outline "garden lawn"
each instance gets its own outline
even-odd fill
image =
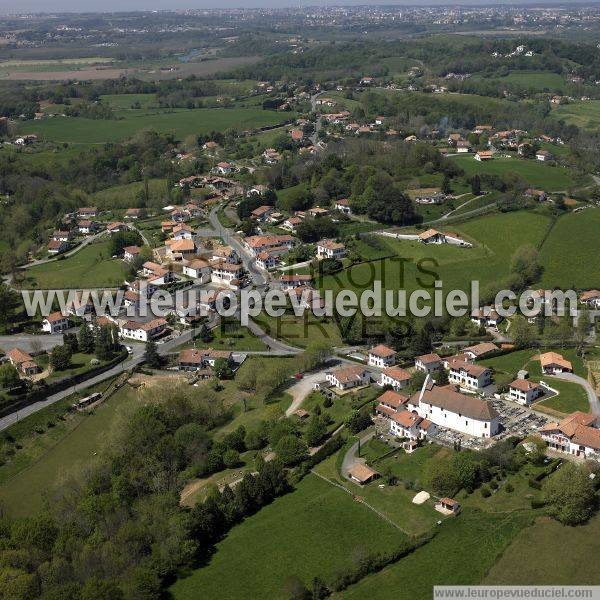
[[[567,214],[559,218],[541,248],[540,257],[544,270],[539,286],[550,289],[557,287],[564,289],[592,289],[600,287],[600,270],[592,266],[597,263],[600,252],[600,209],[595,208]]]
[[[143,129],[152,129],[160,133],[170,133],[180,140],[191,134],[206,134],[212,131],[224,131],[228,129],[248,130],[277,124],[293,117],[292,113],[281,114],[275,111],[264,110],[257,108],[233,108],[231,109],[213,109],[129,110],[124,118],[111,120],[95,120],[76,117],[24,122],[19,129],[19,133],[26,134],[32,133],[39,135],[42,139],[59,143],[100,144],[119,141],[130,138]]]
[[[315,576],[329,581],[338,573],[353,566],[353,555],[358,551],[376,552],[391,550],[405,538],[402,534],[364,506],[356,502],[347,494],[313,475],[309,474],[292,493],[277,499],[273,503],[231,530],[224,540],[219,543],[208,565],[192,572],[191,576],[178,580],[169,590],[175,600],[196,599],[200,589],[204,597],[229,599],[264,598],[278,598],[284,594],[286,581],[290,576],[297,576],[308,586]]]
[[[119,259],[111,259],[108,240],[90,244],[70,257],[63,259],[32,267],[26,271],[26,278],[23,284],[25,288],[51,289],[72,288],[83,289],[87,288],[118,287],[123,283],[128,267],[126,263]]]
[[[212,329],[213,340],[209,342],[203,342],[199,337],[194,340],[179,347],[175,350],[181,350],[187,348],[211,348],[235,351],[262,351],[266,350],[264,343],[246,328],[234,323],[227,323]]]
[[[483,583],[487,585],[507,584],[516,585],[538,584],[549,585],[600,585],[600,572],[596,567],[596,558],[600,552],[600,515],[595,515],[586,525],[575,527],[568,527],[546,517],[539,518],[532,526],[522,530],[515,538],[484,579]],[[569,550],[560,552],[560,559],[557,561],[557,543],[564,549]]]
[[[489,514],[466,508],[459,517],[446,519],[438,530],[435,538],[408,556],[387,567],[378,573],[368,576],[342,593],[332,597],[347,600],[388,600],[392,598],[399,600],[429,600],[432,596],[432,588],[436,585],[475,585],[481,583],[487,572],[511,542],[529,522],[530,517],[527,513]],[[522,553],[516,559],[524,562]]]
[[[506,158],[496,158],[482,163],[475,160],[472,154],[451,157],[465,172],[467,177],[477,174],[486,173],[502,176],[508,174],[519,175],[531,186],[549,191],[557,191],[566,190],[574,184],[572,175],[568,168],[559,166],[552,166],[533,159],[521,159],[516,157]]]
[[[292,314],[285,314],[281,317],[272,317],[264,313],[253,319],[267,334],[275,338],[280,339],[294,346],[305,348],[312,342],[325,341],[334,346],[339,346],[342,342],[339,329],[336,323],[330,319],[323,323],[309,311],[305,311],[303,317],[297,317]]]
[[[551,377],[546,377],[544,380],[548,385],[559,392],[559,395],[541,401],[539,405],[555,410],[562,413],[569,414],[576,411],[589,412],[590,408],[587,394],[583,387],[576,383],[559,380]]]

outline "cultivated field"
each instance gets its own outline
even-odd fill
[[[234,129],[241,131],[274,125],[292,117],[289,112],[284,115],[278,112],[253,108],[233,108],[231,109],[210,109],[136,110],[129,110],[127,116],[121,119],[107,120],[94,120],[77,117],[69,118],[56,118],[38,121],[29,121],[22,124],[19,130],[23,133],[34,133],[49,141],[84,144],[114,142],[129,138],[142,129],[152,129],[162,133],[170,133],[182,140],[189,135]]]

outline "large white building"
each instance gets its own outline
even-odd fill
[[[414,411],[420,416],[429,420],[438,426],[450,429],[476,437],[488,438],[498,433],[500,426],[499,415],[491,405],[486,401],[457,392],[453,386],[437,387],[431,377],[427,377],[422,389],[411,397],[407,406],[408,410]]]
[[[411,374],[406,370],[400,367],[393,366],[383,370],[378,383],[381,387],[390,386],[396,390],[406,387],[411,382]]]
[[[127,321],[120,326],[120,337],[146,342],[161,334],[167,328],[167,321],[163,318],[158,318],[144,323],[135,321]]]
[[[365,367],[358,365],[352,365],[326,372],[326,380],[333,386],[339,388],[337,389],[345,390],[365,385],[370,383],[370,377]]]

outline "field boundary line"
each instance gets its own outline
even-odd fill
[[[416,537],[404,529],[399,525],[393,521],[386,515],[371,505],[363,499],[354,494],[353,492],[344,486],[333,481],[313,470],[309,472],[326,482],[350,495],[358,502],[363,505],[389,524],[410,538]]]

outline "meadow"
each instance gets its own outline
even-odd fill
[[[596,131],[600,130],[600,100],[591,100],[583,102],[576,102],[557,106],[553,110],[553,114],[558,118],[563,120],[568,124],[574,125],[580,128],[592,131]]]
[[[600,287],[600,272],[592,266],[598,263],[598,257],[600,253],[600,209],[595,208],[583,210],[577,213],[570,213],[560,217],[542,246],[540,252],[540,256],[544,269],[540,283],[542,287],[559,286],[570,289],[592,289]]]
[[[375,574],[368,576],[342,593],[331,597],[347,600],[362,600],[366,598],[373,600],[387,600],[392,597],[401,600],[424,600],[430,598],[434,585],[475,585],[480,583],[490,569],[512,541],[530,521],[531,517],[526,513],[521,512],[492,514],[466,508],[459,517],[446,519],[436,530],[437,534],[432,540],[411,554]]]
[[[0,467],[0,504],[10,517],[20,517],[32,514],[42,509],[46,494],[70,474],[86,467],[103,447],[113,426],[128,407],[133,405],[136,397],[129,387],[124,387],[91,413],[74,415],[67,424],[60,422],[47,433],[37,436],[21,450],[16,453],[25,452],[25,457],[19,457],[16,467],[10,464]],[[61,410],[67,408],[64,403]]]
[[[524,529],[518,534],[483,580],[483,584],[488,585],[505,584],[509,581],[511,585],[569,585],[576,581],[578,585],[600,585],[600,573],[590,562],[600,551],[600,515],[595,515],[588,523],[577,527],[565,526],[547,517],[541,517],[531,526]],[[557,561],[557,540],[560,540],[560,546],[568,551],[560,552],[560,559]]]
[[[548,71],[537,71],[515,70],[502,77],[491,77],[490,79],[497,80],[502,83],[506,82],[530,89],[534,89],[538,91],[545,91],[562,92],[565,86],[565,79],[560,74]],[[473,77],[474,80],[484,80],[488,79],[476,74]]]
[[[100,241],[86,246],[70,257],[31,267],[25,271],[24,288],[51,289],[118,287],[122,284],[128,269],[128,265],[120,259],[111,259],[108,241]]]
[[[309,473],[292,493],[277,499],[258,513],[232,529],[223,541],[217,544],[216,550],[205,567],[196,570],[188,577],[179,579],[169,590],[175,600],[198,598],[198,589],[206,597],[234,599],[257,598],[276,598],[285,594],[286,580],[292,576],[299,577],[308,586],[316,575],[326,581],[332,579],[339,572],[352,567],[363,553],[390,550],[405,539],[400,532],[347,494]]]
[[[216,130],[221,131],[232,129],[243,131],[277,124],[293,117],[291,113],[282,114],[278,112],[256,108],[232,108],[230,109],[173,109],[167,110],[135,109],[129,110],[124,118],[109,120],[95,120],[78,117],[45,119],[37,121],[28,121],[21,124],[20,132],[24,134],[33,133],[48,141],[81,144],[100,144],[108,142],[116,142],[132,137],[140,130],[151,129],[163,133],[170,133],[180,140],[192,134],[206,134]]]
[[[571,187],[574,183],[571,173],[567,168],[559,166],[552,166],[533,159],[528,160],[515,157],[507,158],[496,158],[482,163],[475,160],[472,154],[451,157],[465,172],[467,177],[477,174],[485,173],[503,176],[508,174],[521,176],[529,185],[548,191],[564,191]]]

